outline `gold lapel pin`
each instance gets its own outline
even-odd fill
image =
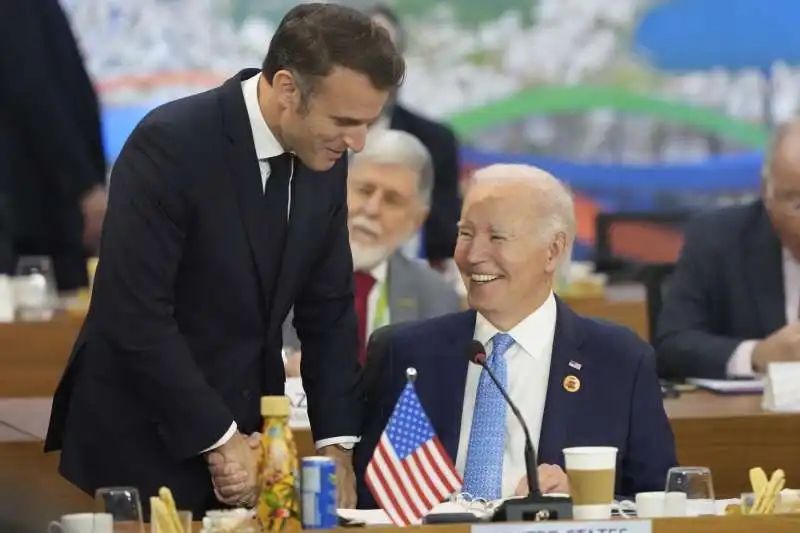
[[[563,379],[563,385],[564,389],[568,392],[577,392],[580,388],[581,384],[579,378],[573,375],[569,375]]]

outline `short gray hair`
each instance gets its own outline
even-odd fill
[[[421,200],[426,206],[430,205],[434,179],[432,158],[428,150],[418,138],[404,131],[387,129],[373,129],[368,133],[365,146],[362,151],[350,156],[350,167],[363,163],[370,163],[402,166],[411,170],[418,175],[417,189]]]
[[[543,199],[541,206],[542,210],[541,215],[546,228],[537,228],[548,232],[546,236],[551,237],[560,232],[564,233],[566,237],[566,248],[567,254],[571,251],[576,232],[576,219],[573,195],[569,187],[546,171],[535,166],[519,164],[496,164],[478,170],[474,173],[472,178],[475,182],[492,181],[517,181],[525,184],[535,189]]]

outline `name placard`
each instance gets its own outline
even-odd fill
[[[800,362],[783,362],[779,363],[769,363],[767,370],[767,381],[762,403],[763,410],[779,412],[800,412],[800,366]]]
[[[615,520],[613,521],[589,521],[583,522],[569,521],[537,522],[509,524],[502,523],[480,524],[471,526],[471,533],[652,533],[652,522],[648,520]]]
[[[310,429],[310,424],[308,416],[306,394],[303,387],[301,378],[287,378],[285,384],[285,395],[289,397],[291,405],[290,418],[289,422],[292,429]]]

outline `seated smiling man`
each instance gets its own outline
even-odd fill
[[[540,487],[544,493],[569,493],[562,449],[573,446],[617,446],[616,494],[632,496],[639,492],[664,490],[668,468],[676,465],[674,438],[664,409],[651,346],[624,327],[579,316],[553,293],[554,273],[570,252],[575,230],[574,204],[570,192],[553,176],[537,168],[520,165],[496,165],[477,171],[462,208],[455,259],[466,285],[471,310],[409,324],[392,331],[377,362],[376,383],[371,384],[361,441],[356,448],[354,463],[358,484],[358,504],[365,509],[376,505],[364,481],[364,471],[406,380],[405,368],[417,368],[416,390],[438,436],[464,479],[464,493],[489,499],[526,494],[523,431],[484,370],[468,361],[466,353],[472,339],[482,342],[489,355],[487,363],[505,386],[529,426],[540,463],[538,470]]]

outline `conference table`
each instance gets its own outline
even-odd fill
[[[65,366],[73,343],[82,325],[84,316],[77,313],[72,315],[62,315],[51,321],[0,323],[0,398],[39,397],[52,396]],[[643,338],[648,339],[646,303],[641,299],[613,301],[598,297],[566,298],[572,308],[582,315],[601,318],[628,326]]]
[[[704,392],[685,392],[680,398],[664,400],[675,437],[679,463],[685,466],[706,466],[711,468],[717,498],[739,497],[742,493],[751,491],[748,474],[750,467],[761,466],[768,472],[781,467],[786,473],[788,487],[800,489],[800,414],[778,414],[765,412],[760,408],[761,397],[753,395],[745,396],[719,396]],[[313,440],[309,431],[301,429],[295,431],[299,452],[302,456],[314,454]]]
[[[717,498],[736,497],[749,490],[748,469],[759,465],[768,471],[778,468],[785,469],[788,487],[800,488],[800,414],[772,414],[760,410],[760,396],[717,396],[704,392],[690,392],[664,402],[675,434],[680,464],[708,466],[712,469]],[[82,316],[63,316],[49,322],[0,324],[0,399],[27,400],[44,404],[52,394],[65,365],[70,349],[83,320]],[[39,505],[35,513],[52,518],[62,512],[91,509],[92,501],[61,479],[56,472],[57,455],[44,456],[41,451],[40,434],[0,442],[0,515],[4,504],[10,505],[26,495],[36,499]],[[609,302],[595,298],[570,301],[570,305],[582,314],[601,317],[625,324],[646,336],[646,315],[644,301]],[[314,454],[311,434],[306,430],[297,430],[296,437],[301,454]],[[48,417],[46,411],[39,416]]]
[[[795,533],[800,530],[800,514],[786,515],[705,517],[653,519],[649,531],[653,533],[738,533],[751,531],[761,533]],[[630,522],[620,519],[601,523],[601,528],[589,529],[580,528],[582,523],[560,524],[563,529],[554,529],[557,523],[549,522],[515,524],[486,524],[475,525],[466,524],[426,525],[415,528],[415,533],[556,533],[567,531],[574,533],[632,533],[643,529],[633,529]],[[382,526],[369,528],[370,533],[399,533],[399,528]],[[193,523],[193,533],[198,533],[202,530],[200,523]]]

